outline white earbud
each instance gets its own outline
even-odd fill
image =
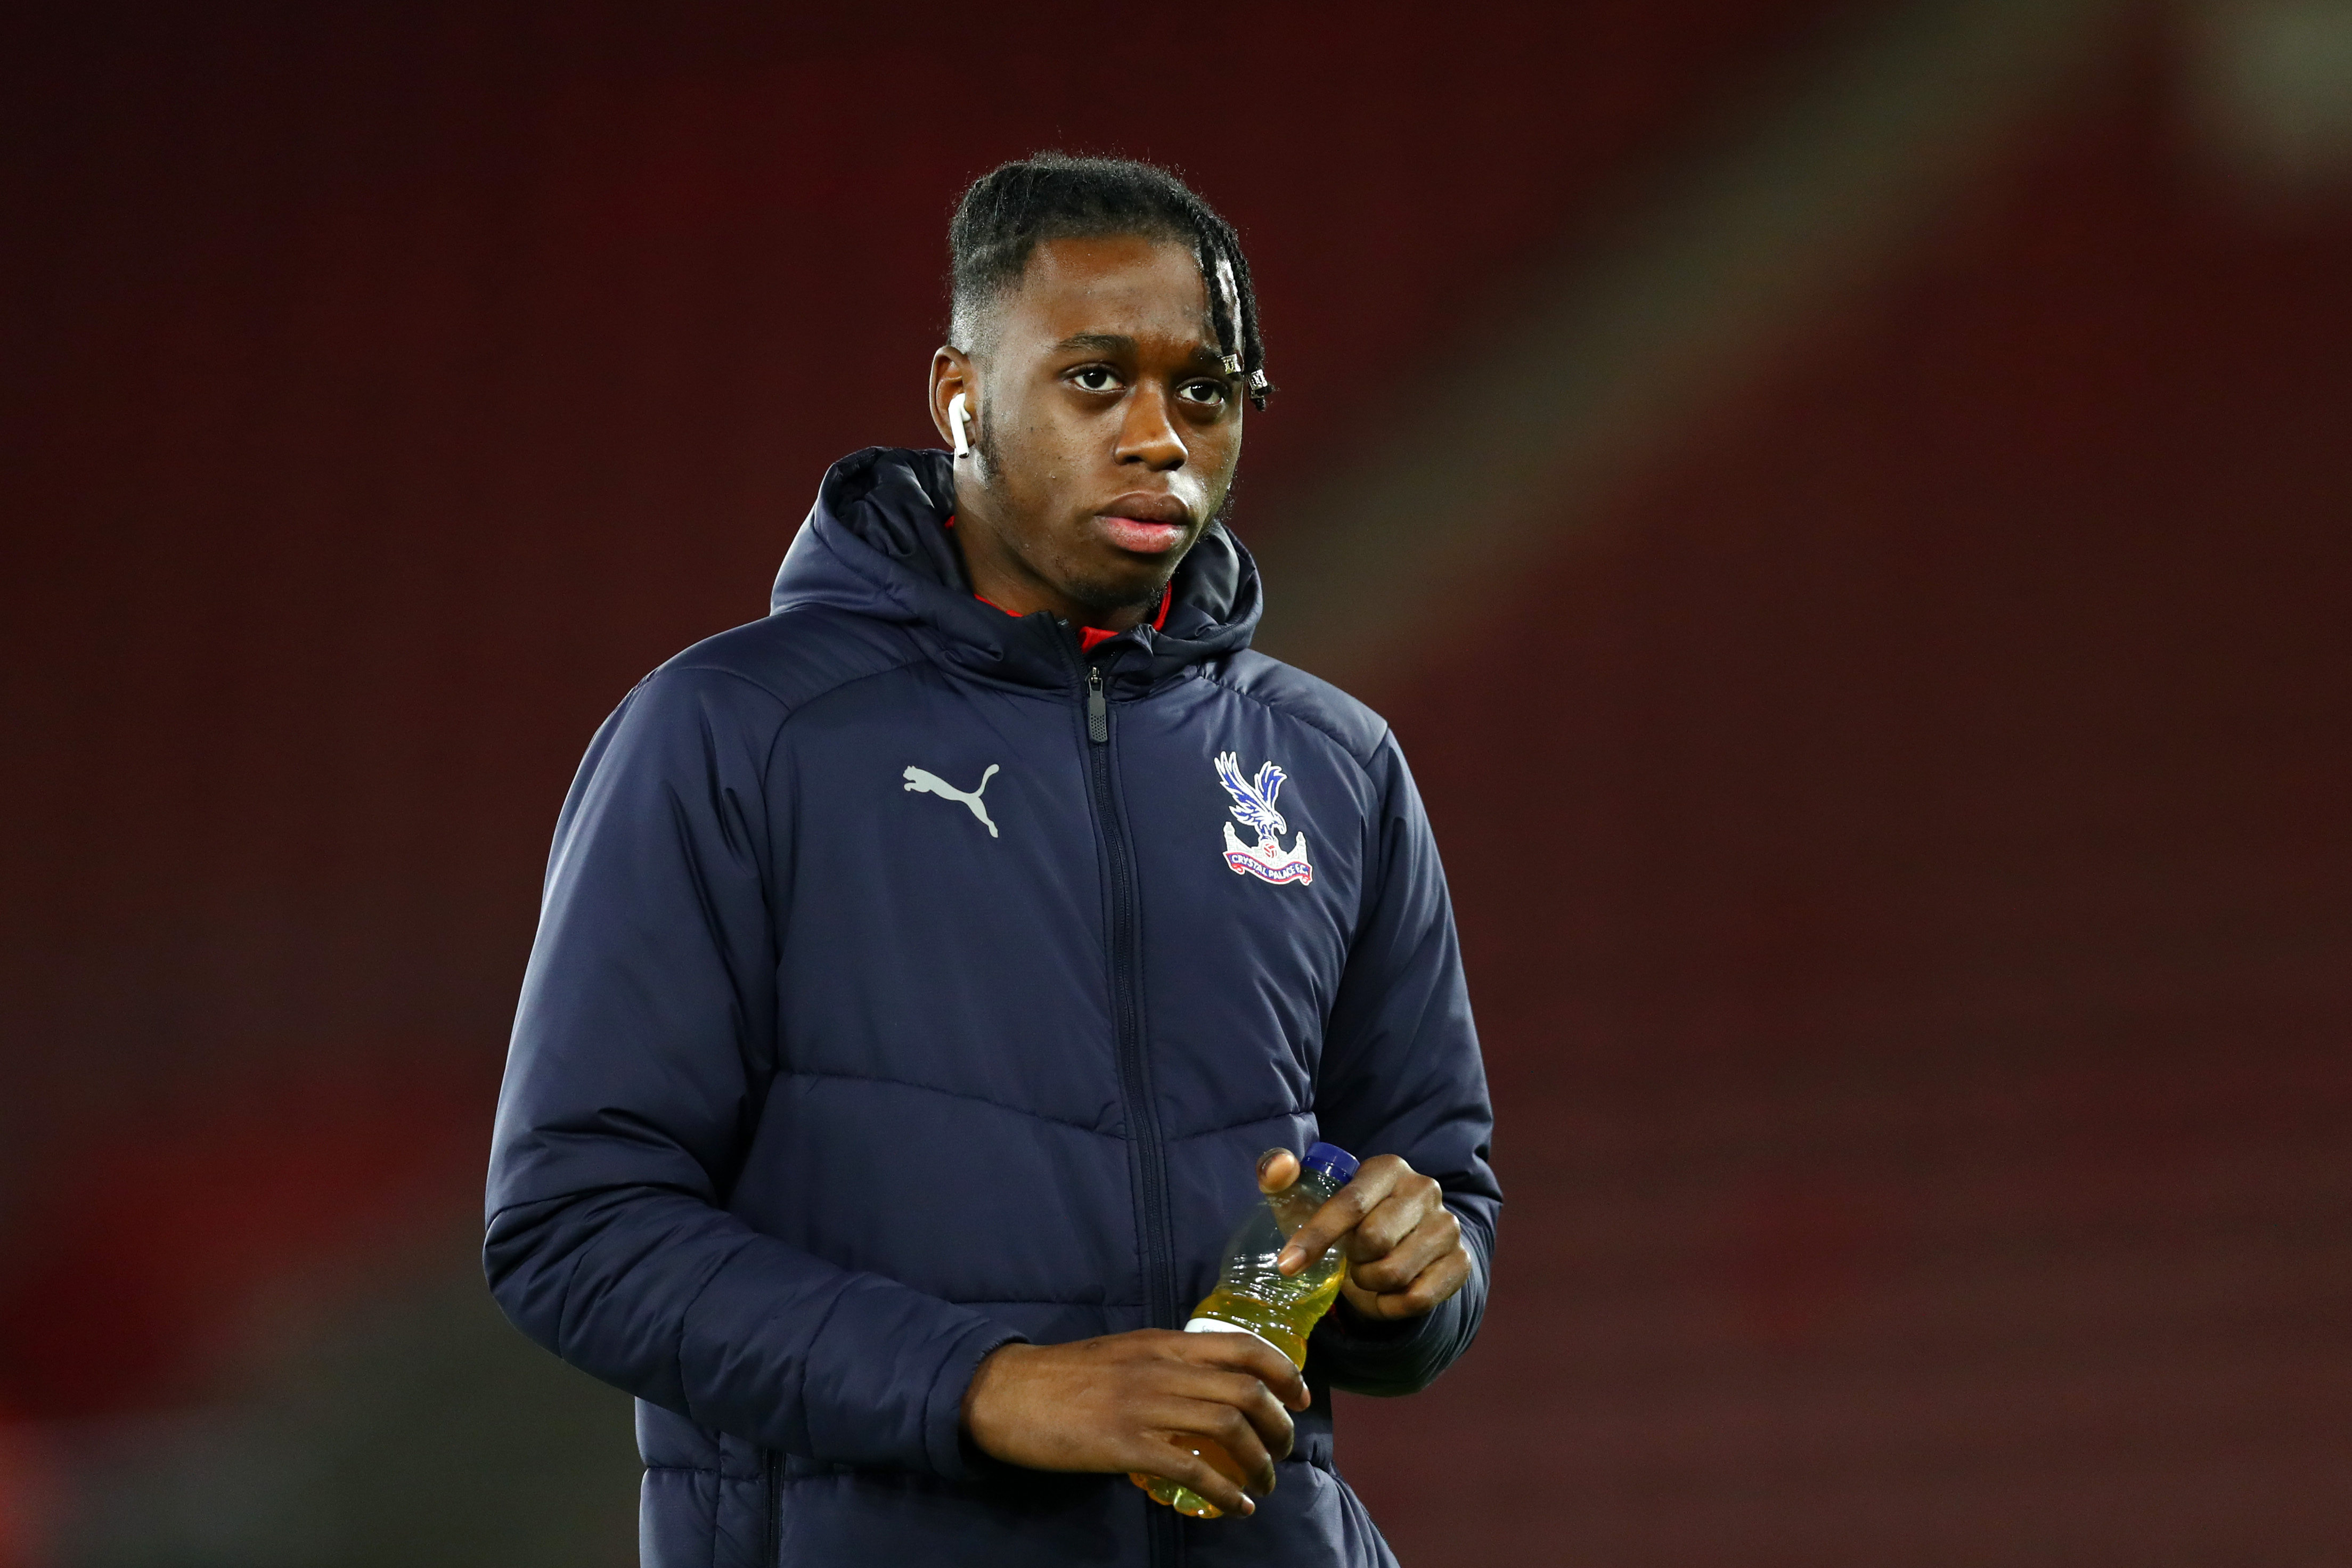
[[[966,395],[959,393],[950,399],[948,411],[954,446],[954,456],[959,458],[969,456],[971,449],[967,430],[970,414],[966,405]]]

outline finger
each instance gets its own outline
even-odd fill
[[[1358,1310],[1382,1320],[1399,1320],[1424,1315],[1459,1291],[1470,1277],[1470,1264],[1465,1252],[1455,1251],[1439,1258],[1414,1279],[1403,1291],[1361,1295],[1350,1292]]]
[[[1445,1228],[1433,1224],[1418,1230],[1393,1251],[1369,1262],[1349,1264],[1349,1279],[1360,1289],[1375,1294],[1397,1293],[1406,1289],[1420,1274],[1441,1258],[1460,1247],[1459,1238]]]
[[[1256,1168],[1257,1182],[1262,1192],[1267,1194],[1282,1192],[1297,1182],[1300,1169],[1298,1159],[1290,1150],[1275,1147],[1261,1156]]]
[[[1298,1369],[1285,1355],[1254,1334],[1236,1331],[1186,1334],[1181,1339],[1190,1342],[1178,1347],[1183,1359],[1194,1364],[1247,1373],[1274,1394],[1282,1404],[1302,1411],[1312,1402]]]
[[[1187,1452],[1197,1451],[1203,1460],[1229,1465],[1234,1482],[1261,1495],[1272,1490],[1275,1483],[1274,1459],[1252,1424],[1234,1406],[1220,1402],[1172,1397],[1149,1402],[1139,1413],[1147,1431],[1164,1434]]]
[[[1255,1511],[1255,1504],[1240,1482],[1209,1461],[1205,1455],[1179,1441],[1162,1446],[1169,1458],[1154,1464],[1157,1474],[1187,1486],[1223,1512],[1246,1517]]]
[[[1227,1474],[1223,1466],[1230,1463],[1211,1443],[1183,1436],[1139,1438],[1130,1458],[1148,1468],[1127,1472],[1131,1484],[1148,1491],[1157,1481],[1172,1481],[1190,1488],[1221,1511],[1246,1516],[1255,1510],[1255,1504],[1236,1476]]]
[[[1277,1460],[1289,1457],[1295,1439],[1295,1427],[1289,1414],[1265,1384],[1251,1374],[1202,1368],[1193,1371],[1189,1380],[1172,1390],[1192,1398],[1225,1404],[1241,1413],[1252,1425],[1267,1451]]]
[[[1368,1261],[1384,1256],[1396,1247],[1433,1215],[1444,1211],[1443,1189],[1431,1178],[1416,1175],[1401,1179],[1393,1191],[1366,1215],[1344,1244],[1350,1260]]]
[[[1276,1485],[1275,1457],[1265,1439],[1244,1411],[1223,1402],[1199,1402],[1199,1405],[1209,1426],[1207,1434],[1223,1449],[1237,1468],[1248,1489],[1259,1495],[1269,1494]]]
[[[1234,1406],[1216,1401],[1171,1396],[1147,1403],[1139,1413],[1147,1430],[1164,1435],[1187,1450],[1200,1450],[1211,1460],[1222,1458],[1230,1465],[1234,1481],[1262,1494],[1273,1489],[1274,1460],[1254,1426]]]
[[[1320,1258],[1335,1242],[1352,1232],[1364,1216],[1388,1196],[1402,1174],[1411,1174],[1410,1167],[1395,1156],[1379,1156],[1363,1163],[1354,1179],[1325,1203],[1293,1237],[1277,1258],[1276,1268],[1284,1275],[1295,1275],[1312,1259]]]
[[[1446,1254],[1462,1247],[1460,1221],[1449,1211],[1442,1208],[1426,1217],[1391,1249],[1366,1261],[1351,1262],[1349,1273],[1358,1285],[1377,1293],[1402,1291],[1428,1267]]]
[[[1213,1469],[1226,1479],[1242,1488],[1253,1500],[1270,1494],[1276,1484],[1270,1468],[1262,1478],[1253,1479],[1254,1473],[1245,1471],[1223,1444],[1214,1440],[1204,1440],[1198,1444],[1198,1457]]]

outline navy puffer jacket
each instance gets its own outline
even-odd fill
[[[506,1312],[540,1344],[638,1397],[643,1556],[650,1565],[1387,1563],[1388,1548],[1333,1467],[1328,1389],[1410,1393],[1463,1353],[1482,1313],[1499,1194],[1486,1162],[1491,1117],[1443,875],[1412,779],[1381,721],[1332,687],[1247,649],[1261,602],[1255,565],[1221,527],[1206,533],[1179,570],[1164,628],[1138,627],[1087,652],[1047,614],[1013,618],[971,596],[945,527],[953,490],[945,454],[870,449],[835,466],[781,569],[770,617],[698,644],[646,679],[599,731],[562,812],[499,1110],[488,1192],[487,1273]],[[1366,1156],[1392,1152],[1443,1183],[1477,1261],[1470,1287],[1425,1321],[1379,1329],[1336,1311],[1314,1336],[1307,1374],[1318,1395],[1273,1496],[1249,1519],[1186,1521],[1118,1477],[1026,1473],[979,1456],[960,1434],[959,1405],[979,1360],[1008,1340],[1050,1342],[1181,1321],[1207,1289],[1263,1150],[1321,1138]]]

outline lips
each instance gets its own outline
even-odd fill
[[[1095,524],[1106,540],[1120,550],[1145,554],[1163,553],[1181,542],[1191,524],[1190,513],[1183,504],[1171,496],[1123,495],[1094,518]]]
[[[1185,533],[1185,525],[1114,515],[1099,515],[1095,521],[1101,532],[1119,549],[1139,553],[1160,553],[1175,546]]]

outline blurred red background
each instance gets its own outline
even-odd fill
[[[825,463],[862,444],[931,442],[919,386],[943,318],[944,217],[970,177],[1040,145],[1129,153],[1178,165],[1241,226],[1259,278],[1279,401],[1253,426],[1236,527],[1297,574],[1351,542],[1315,501],[1487,365],[1502,372],[1527,305],[1590,275],[1709,169],[1909,12],[1970,13],[1965,0],[1599,0],[1439,16],[1400,5],[1263,7],[1232,27],[1080,5],[773,16],[663,6],[75,9],[24,18],[1,77],[0,398],[8,550],[0,1172],[0,1562],[629,1561],[626,1410],[491,1321],[467,1274],[490,1105],[552,816],[586,737],[636,676],[689,640],[751,616]],[[1432,534],[1486,531],[1508,569],[1366,598],[1384,658],[1331,668],[1396,722],[1447,850],[1496,1093],[1507,1210],[1489,1330],[1469,1362],[1410,1405],[1348,1403],[1339,1456],[1409,1563],[1498,1553],[1611,1563],[2319,1562],[2352,1550],[2352,653],[2343,605],[2352,584],[2352,19],[2336,0],[2216,0],[2207,6],[2092,5],[2050,85],[1973,132],[1964,176],[1930,181],[1901,242],[1862,247],[1805,310],[1768,300],[1739,372],[1652,412],[1616,476],[1507,516],[1430,516]]]

